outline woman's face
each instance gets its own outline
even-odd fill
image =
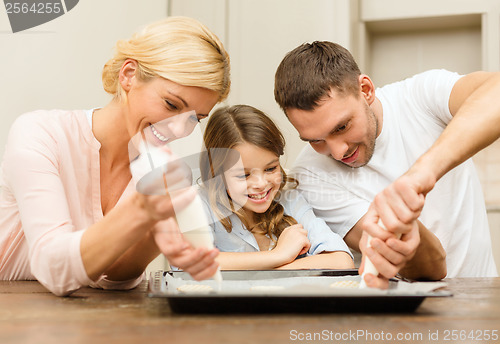
[[[201,119],[206,118],[217,102],[219,97],[217,92],[203,88],[192,86],[184,86],[160,77],[156,77],[146,82],[141,81],[135,76],[131,81],[130,88],[127,93],[127,101],[126,105],[128,112],[126,117],[127,129],[131,137],[138,133],[143,133],[147,141],[156,146],[163,145],[172,140],[189,135]]]
[[[240,161],[233,166],[227,169],[224,174],[228,193],[231,198],[236,204],[244,209],[247,214],[258,213],[263,213],[267,211],[276,195],[279,190],[282,179],[279,160],[279,156],[268,150],[263,149],[250,143],[242,143],[233,148],[240,153]]]

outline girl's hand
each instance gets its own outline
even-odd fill
[[[159,249],[166,257],[170,264],[179,268],[189,273],[196,280],[208,279],[214,275],[219,265],[215,260],[219,252],[217,249],[208,250],[205,248],[193,248],[183,237],[178,227],[176,222],[172,217],[166,220],[158,222],[153,231],[155,241]]]
[[[284,264],[291,262],[296,259],[296,257],[307,252],[311,245],[308,239],[307,234],[307,230],[305,230],[301,224],[296,224],[289,227],[285,228],[279,237],[276,246],[273,250],[283,256]]]

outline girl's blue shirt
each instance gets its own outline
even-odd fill
[[[311,207],[298,190],[293,189],[284,191],[277,201],[283,206],[285,214],[291,216],[308,231],[308,238],[311,244],[307,255],[313,255],[325,252],[343,251],[348,253],[352,256],[351,252],[345,242],[338,234],[334,233],[322,219],[316,217]],[[219,219],[210,206],[206,191],[202,189],[200,195],[204,205],[206,214],[214,237],[214,245],[222,252],[256,252],[260,250],[257,242],[254,236],[243,224],[236,215],[228,210],[224,212],[224,216],[228,216],[232,224],[232,229],[229,233],[221,223]]]

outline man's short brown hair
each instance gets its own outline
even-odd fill
[[[349,51],[338,44],[326,41],[314,41],[316,42],[302,44],[287,54],[278,67],[275,76],[275,100],[284,111],[291,108],[309,111],[318,106],[320,100],[328,96],[329,92],[334,89],[341,93],[351,93],[356,94],[359,89],[358,77],[361,73],[354,59]]]

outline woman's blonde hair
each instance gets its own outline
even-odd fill
[[[239,144],[249,143],[280,156],[284,154],[285,141],[283,135],[273,121],[261,111],[248,105],[235,105],[235,106],[219,108],[210,116],[204,134],[204,140],[207,150],[207,154],[201,157],[200,166],[202,185],[208,195],[210,205],[226,230],[231,233],[232,225],[229,217],[223,215],[233,211],[249,231],[259,226],[274,241],[286,227],[298,223],[293,217],[284,214],[284,207],[274,199],[268,210],[261,214],[255,214],[254,226],[249,227],[249,222],[245,217],[242,209],[234,211],[235,207],[227,192],[224,175],[224,170],[227,166],[227,160],[233,159],[230,151]],[[288,177],[280,165],[282,180],[280,187],[275,199],[279,197],[283,188],[290,182],[291,187],[296,187],[298,183],[295,179]]]
[[[122,92],[119,80],[119,72],[124,62],[128,59],[136,60],[138,64],[137,76],[140,80],[145,81],[157,76],[161,77],[185,86],[196,86],[218,92],[220,101],[226,99],[230,88],[230,61],[227,53],[217,36],[195,19],[184,17],[170,17],[166,19],[150,24],[140,32],[133,35],[131,39],[117,41],[114,57],[105,64],[102,74],[103,89],[116,97],[120,97]]]

